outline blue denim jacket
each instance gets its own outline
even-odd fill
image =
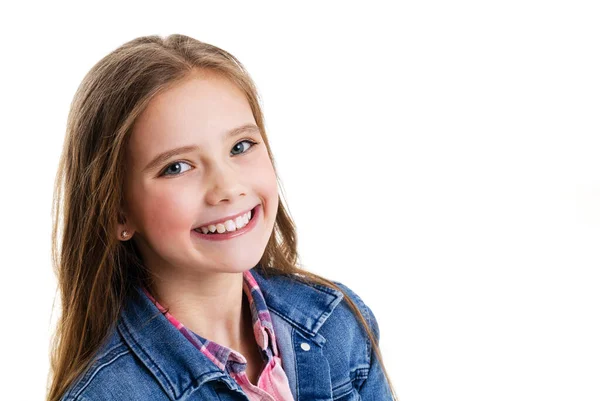
[[[268,276],[254,267],[251,271],[263,293],[272,319],[284,370],[288,378],[294,399],[299,401],[352,400],[386,401],[393,400],[381,367],[371,349],[369,341],[349,307],[342,301],[343,293],[320,285],[303,283],[290,276]],[[61,400],[68,401],[126,400],[130,401],[167,400],[249,400],[237,382],[200,353],[158,310],[138,288],[128,299],[117,324],[106,343],[101,347],[92,364],[71,386]],[[339,282],[335,282],[347,292],[358,306],[379,339],[379,328],[372,312],[353,291]]]

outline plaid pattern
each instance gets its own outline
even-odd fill
[[[243,276],[243,290],[249,302],[252,318],[254,334],[257,344],[263,352],[266,364],[258,379],[257,385],[252,384],[245,373],[246,367],[245,358],[236,351],[201,337],[187,328],[159,304],[145,288],[142,290],[172,324],[200,351],[222,370],[227,372],[241,387],[251,401],[294,401],[289,386],[288,379],[282,367],[270,314],[261,291],[255,279],[249,271],[244,271]]]

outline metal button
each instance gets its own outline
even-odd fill
[[[301,344],[301,348],[305,351],[309,351],[311,347],[310,346],[308,343],[304,342],[302,343]]]

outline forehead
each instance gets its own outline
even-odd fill
[[[166,150],[180,146],[193,145],[202,146],[216,140],[221,140],[223,133],[242,124],[255,122],[250,106],[243,92],[227,79],[214,74],[207,75],[194,75],[156,95],[137,119],[133,127],[128,145],[128,152],[133,162],[142,163],[149,160],[152,156]]]

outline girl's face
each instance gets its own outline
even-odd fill
[[[135,122],[127,149],[125,203],[126,229],[135,233],[134,237],[146,266],[157,273],[167,271],[192,276],[196,273],[245,271],[256,265],[262,256],[274,226],[278,203],[277,183],[274,170],[248,102],[240,89],[224,78],[212,73],[201,77],[194,76],[156,96]],[[254,227],[243,234],[221,241],[208,240],[196,234],[195,229],[208,223],[251,210],[257,205],[261,209],[256,214]],[[165,153],[182,147],[189,149],[159,157]],[[235,130],[244,126],[251,126],[244,130]]]

